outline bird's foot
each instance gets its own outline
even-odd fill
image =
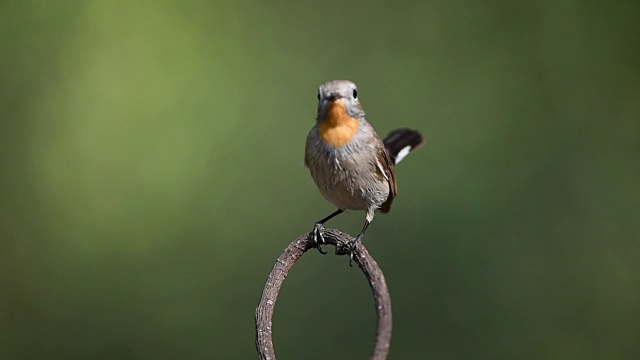
[[[352,241],[349,247],[349,255],[350,259],[349,262],[349,266],[352,267],[352,262],[356,253],[357,249],[357,247],[361,244],[362,240],[362,234],[361,234]]]
[[[323,251],[320,245],[322,244],[326,244],[323,235],[325,227],[320,223],[316,223],[313,230],[312,231],[312,238],[314,246],[322,255],[327,254],[327,252]]]

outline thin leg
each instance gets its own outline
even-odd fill
[[[334,217],[344,212],[342,209],[339,209],[334,212],[326,217],[318,221],[317,223],[322,224],[323,224]]]
[[[371,222],[369,219],[366,219],[363,227],[361,231],[353,242],[350,249],[350,266],[352,266],[352,262],[356,248],[362,242],[364,235],[364,234]]]
[[[334,217],[344,212],[341,208],[324,218],[315,223],[314,229],[312,231],[312,235],[315,246],[321,254],[327,254],[320,248],[320,243],[324,244],[325,242],[323,236],[324,227],[323,224]]]
[[[357,244],[361,243],[364,236],[364,234],[371,222],[369,220],[365,220],[365,223],[361,231],[356,238],[355,243]]]

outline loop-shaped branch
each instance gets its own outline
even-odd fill
[[[281,287],[290,269],[301,256],[308,250],[314,248],[310,234],[303,234],[291,243],[277,260],[270,273],[265,284],[260,302],[256,310],[256,345],[260,360],[276,360],[272,338],[272,320],[275,304]],[[368,280],[371,287],[377,314],[377,325],[374,351],[371,357],[372,360],[383,360],[387,358],[390,344],[392,325],[392,317],[390,296],[382,270],[363,245],[359,244],[355,250],[353,259],[358,265]],[[336,255],[348,255],[354,238],[335,229],[325,229],[323,234],[326,243],[336,246]]]

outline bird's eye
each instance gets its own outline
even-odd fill
[[[354,89],[353,92],[353,98],[356,99],[357,99],[357,89]]]
[[[319,91],[317,95],[318,100],[320,100],[321,96]]]

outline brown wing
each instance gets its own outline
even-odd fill
[[[311,135],[311,131],[307,137],[305,144],[304,159],[304,166],[308,168],[309,166],[308,157],[309,159],[308,150],[310,146],[311,138],[310,140]],[[310,130],[313,131],[313,130],[314,129]]]
[[[391,204],[397,193],[397,185],[396,181],[393,161],[390,156],[386,148],[382,147],[379,147],[378,152],[378,159],[383,168],[381,170],[384,176],[387,180],[389,184],[389,195],[386,201],[382,205],[380,209],[381,212],[386,213],[390,211]]]

